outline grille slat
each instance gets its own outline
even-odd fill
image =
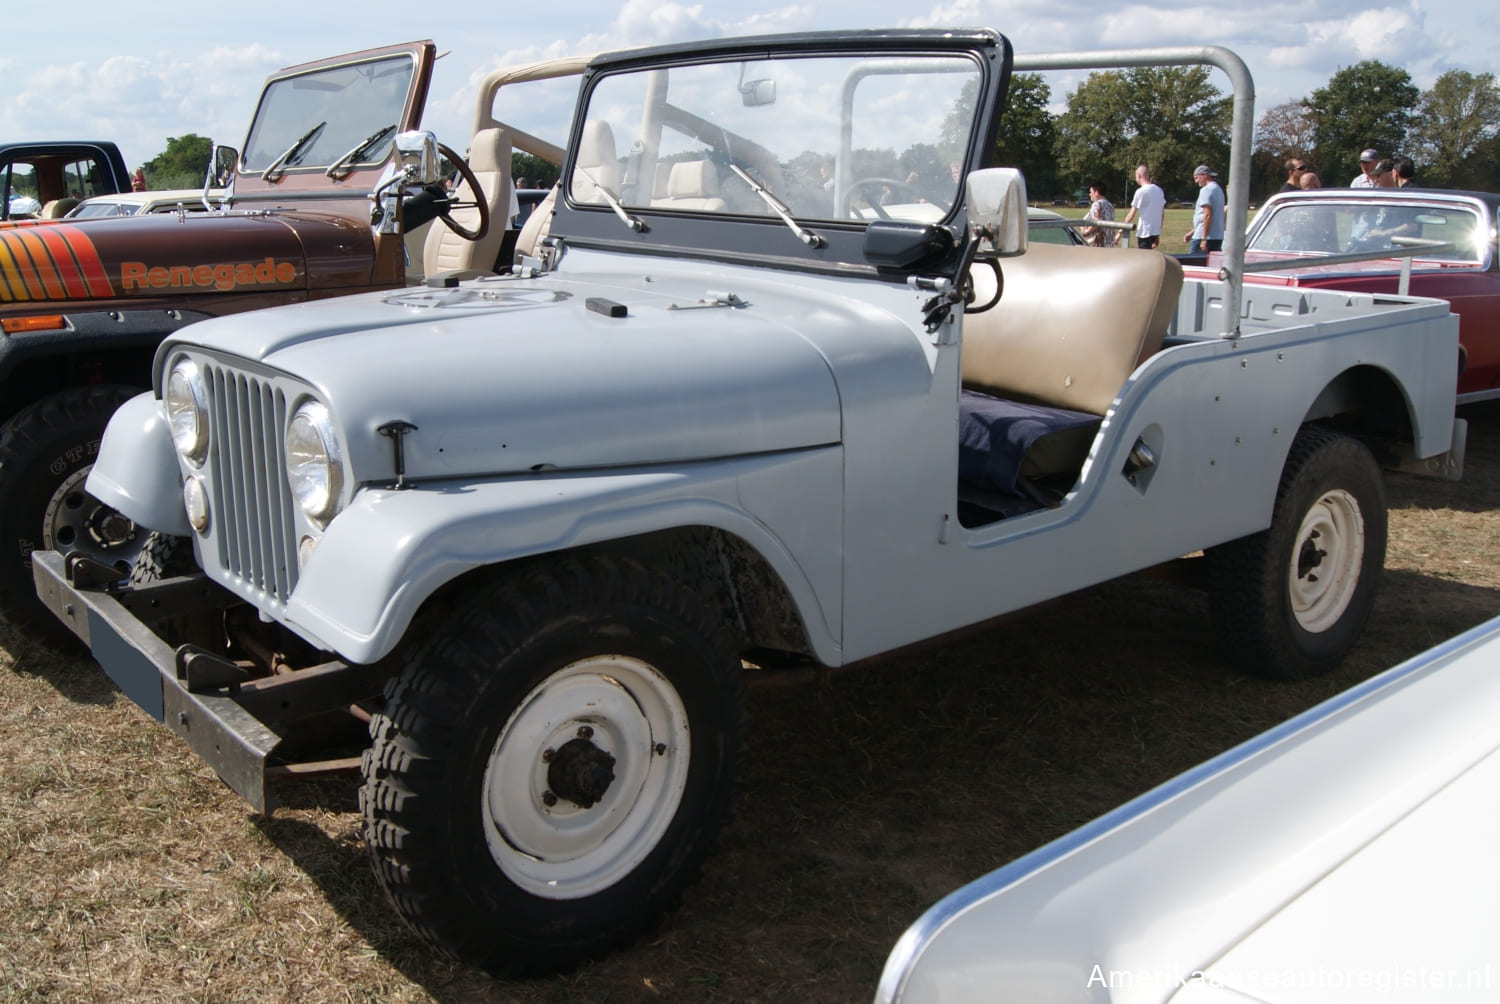
[[[285,458],[281,432],[285,423],[287,407],[286,394],[269,380],[209,362],[205,367],[213,438],[208,460],[214,523],[210,532],[217,542],[217,553],[222,566],[251,590],[280,604],[285,602],[297,583],[295,524],[285,473]]]

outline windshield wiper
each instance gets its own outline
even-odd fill
[[[286,167],[295,162],[294,159],[314,137],[321,133],[326,125],[326,120],[314,126],[293,143],[268,166],[263,173],[263,181],[274,181],[280,178],[285,172]]]
[[[381,140],[396,129],[395,123],[380,128],[336,160],[325,171],[325,175],[338,181],[354,171],[352,166],[347,170],[340,170],[347,165],[351,165],[364,156]]]
[[[603,197],[614,212],[630,229],[636,232],[642,232],[646,230],[646,224],[640,219],[630,215],[616,196],[606,188],[585,169],[580,167],[575,167],[575,171],[583,175]]]
[[[789,208],[774,194],[736,164],[730,163],[730,170],[748,184],[751,188],[800,240],[812,248],[822,248],[826,242],[818,235],[805,229],[791,216]]]

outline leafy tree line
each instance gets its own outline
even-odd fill
[[[1130,191],[1135,165],[1145,162],[1170,199],[1191,201],[1197,194],[1190,172],[1200,162],[1216,167],[1226,182],[1233,100],[1212,85],[1207,67],[1167,67],[1094,72],[1066,97],[1066,110],[1058,116],[1049,112],[1050,88],[1039,74],[1015,74],[991,163],[1021,167],[1033,197],[1045,199],[1078,192],[1094,180],[1104,181],[1117,204]],[[1489,190],[1500,187],[1500,85],[1493,74],[1448,70],[1426,92],[1415,86],[1406,70],[1371,59],[1337,71],[1326,85],[1304,99],[1271,107],[1261,115],[1255,131],[1250,197],[1257,200],[1278,189],[1285,179],[1284,162],[1293,156],[1311,162],[1327,187],[1346,185],[1359,171],[1359,153],[1373,147],[1384,157],[1408,156],[1416,163],[1418,185]],[[962,95],[949,117],[949,130],[965,128],[975,95]]]

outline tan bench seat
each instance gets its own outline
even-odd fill
[[[1102,417],[1135,367],[1161,347],[1182,287],[1182,269],[1175,259],[1154,251],[1118,251],[1032,243],[1026,255],[1001,262],[1006,286],[995,308],[965,317],[960,412],[960,479],[995,492],[1017,493],[1019,479],[1039,479],[1061,474],[1077,476]]]

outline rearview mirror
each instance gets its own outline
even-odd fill
[[[739,69],[739,79],[738,88],[742,98],[743,105],[747,107],[754,107],[767,105],[775,103],[775,79],[763,78],[745,81],[746,63],[741,63]]]
[[[744,106],[753,107],[773,104],[776,99],[776,88],[774,79],[760,79],[741,83],[740,90]]]
[[[1027,201],[1024,177],[1016,168],[991,168],[972,172],[967,176],[965,196],[970,227],[978,228],[985,243],[981,250],[1003,257],[1016,256],[1026,253],[1028,238]]]

